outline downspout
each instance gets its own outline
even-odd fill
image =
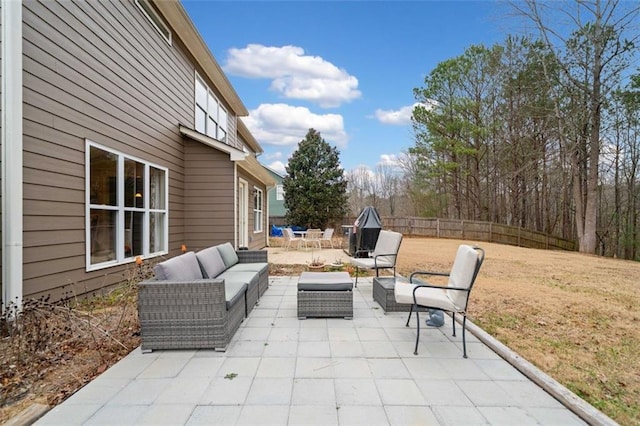
[[[233,247],[238,250],[239,232],[243,232],[240,229],[238,213],[239,211],[239,196],[238,192],[239,188],[238,171],[238,166],[236,161],[233,162],[234,168],[234,229],[234,238]]]
[[[2,0],[1,11],[2,40],[1,117],[1,132],[2,156],[1,160],[2,202],[2,311],[12,302],[21,310],[23,293],[23,145],[22,50],[22,2],[15,0]]]
[[[266,247],[270,247],[270,240],[269,238],[271,230],[270,225],[270,205],[269,200],[270,196],[270,192],[277,188],[277,184],[272,186],[268,186],[266,187],[267,191],[266,214],[266,224],[265,241],[265,245]]]

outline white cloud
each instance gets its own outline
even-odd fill
[[[380,160],[378,163],[379,165],[391,167],[399,167],[400,163],[397,155],[393,154],[384,154],[380,155]]]
[[[384,124],[395,125],[407,125],[411,124],[412,113],[414,108],[417,106],[423,106],[427,108],[431,108],[435,105],[431,104],[414,103],[413,105],[406,106],[402,107],[398,110],[387,110],[377,109],[375,112],[375,118],[379,121]]]
[[[266,153],[264,155],[266,160],[270,161],[277,160],[281,159],[283,157],[283,153],[280,151],[276,151],[278,152]]]
[[[284,176],[286,173],[285,164],[281,161],[276,161],[269,164],[268,167],[275,171]]]
[[[335,107],[360,97],[362,93],[357,89],[358,85],[357,78],[348,74],[346,70],[339,68],[320,57],[305,55],[302,48],[295,46],[274,47],[257,44],[249,44],[244,49],[233,48],[229,50],[229,55],[223,68],[230,74],[253,78],[263,78],[272,80],[271,89],[281,94],[287,98],[301,99],[314,102],[323,107]]]
[[[343,117],[338,114],[314,114],[307,108],[281,104],[263,104],[251,111],[249,116],[242,119],[253,135],[261,144],[280,146],[295,146],[304,138],[309,129],[313,128],[319,132],[324,140],[341,148],[346,146],[348,137],[344,129]]]

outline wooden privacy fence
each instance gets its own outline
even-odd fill
[[[558,237],[528,230],[522,228],[488,222],[450,219],[411,217],[381,217],[383,229],[389,229],[410,236],[428,237],[437,238],[466,239],[476,241],[482,241],[513,245],[528,248],[551,249],[557,249],[574,251],[578,248],[575,242]],[[347,218],[343,224],[352,225],[356,218]]]

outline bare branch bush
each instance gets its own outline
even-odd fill
[[[122,284],[107,290],[101,290],[99,294],[77,295],[72,286],[62,301],[53,301],[48,297],[24,300],[21,309],[14,302],[4,306],[0,318],[0,407],[7,407],[26,397],[45,381],[64,381],[59,388],[47,393],[48,404],[55,404],[67,397],[98,374],[134,349],[139,343],[139,328],[137,312],[137,282],[152,276],[152,264],[143,263],[139,265],[135,264],[124,271]],[[74,363],[77,370],[83,372],[60,375],[57,371],[63,364],[73,368]],[[91,364],[88,375],[80,366]],[[55,380],[46,380],[50,375],[56,375]]]

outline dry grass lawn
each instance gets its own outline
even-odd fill
[[[486,250],[486,258],[471,295],[469,317],[479,326],[609,416],[621,424],[640,424],[640,263],[569,252],[537,250],[482,242],[477,244]],[[450,267],[460,240],[404,238],[399,257],[399,273],[405,276],[418,269],[447,271]]]

